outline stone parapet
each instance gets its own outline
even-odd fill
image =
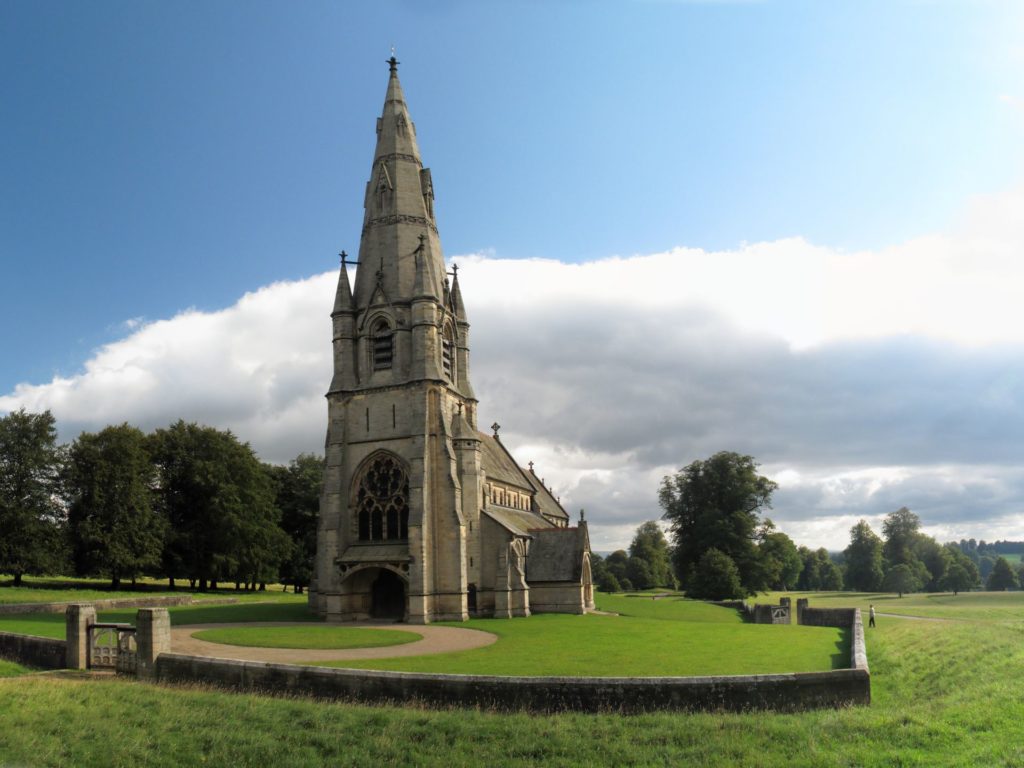
[[[70,605],[91,605],[99,610],[130,608],[144,606],[175,606],[193,604],[194,598],[190,595],[183,596],[162,596],[92,600],[84,601],[40,603],[21,603],[0,605],[0,615],[7,615],[37,613],[64,613]],[[237,598],[224,598],[209,601],[210,605],[222,602],[237,602]]]
[[[6,658],[28,666],[43,669],[61,669],[65,667],[67,655],[67,643],[63,640],[37,637],[5,632],[0,632],[0,657]]]
[[[640,678],[513,677],[426,674],[337,669],[219,659],[164,653],[155,662],[159,682],[211,684],[239,690],[372,702],[400,702],[538,712],[572,711],[633,713],[663,710],[745,711],[759,709],[794,711],[870,703],[870,675],[863,669],[850,669],[825,672],[736,676]]]

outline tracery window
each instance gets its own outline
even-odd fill
[[[404,467],[394,455],[382,453],[372,458],[361,477],[356,495],[356,514],[358,521],[358,538],[363,541],[379,541],[404,540],[408,538],[409,498],[409,482]]]
[[[372,355],[373,370],[386,370],[392,368],[393,356],[393,334],[390,326],[386,320],[380,319],[374,325],[371,333]]]

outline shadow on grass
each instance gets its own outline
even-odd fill
[[[831,654],[831,670],[845,669],[849,669],[851,665],[851,659],[852,641],[853,633],[852,629],[845,628],[841,630],[840,638],[836,641],[835,646],[838,652]]]

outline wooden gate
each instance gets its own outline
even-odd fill
[[[130,624],[118,623],[96,623],[88,626],[88,669],[111,669],[123,674],[135,674],[137,669],[137,659],[136,628]]]

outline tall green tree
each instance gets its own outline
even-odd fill
[[[996,559],[995,563],[986,583],[987,589],[991,591],[1003,591],[1008,589],[1017,588],[1019,585],[1017,575],[1006,559],[1000,556]]]
[[[274,505],[273,482],[248,444],[241,443],[232,433],[179,420],[168,428],[157,430],[151,437],[151,453],[158,470],[158,495],[159,509],[169,524],[163,557],[163,568],[173,584],[175,578],[189,578],[201,591],[214,586],[218,580],[229,579],[249,584],[274,578],[278,564],[288,553],[287,537],[278,525],[279,515]]]
[[[890,592],[897,592],[899,597],[908,592],[915,592],[921,589],[922,583],[918,573],[910,566],[904,563],[900,563],[889,568],[886,572],[883,581],[883,588]]]
[[[276,466],[269,469],[275,484],[275,504],[281,515],[280,527],[292,541],[289,554],[279,567],[282,583],[292,585],[295,593],[302,593],[312,579],[316,550],[319,501],[323,472],[323,457],[310,454],[300,454],[285,467]]]
[[[732,559],[726,554],[715,548],[710,548],[701,557],[694,569],[686,589],[688,597],[711,600],[721,600],[745,597],[747,590],[742,586],[740,573]]]
[[[889,566],[900,564],[910,564],[917,560],[914,549],[920,530],[920,518],[906,507],[900,509],[888,514],[883,522],[883,535],[885,539],[883,550],[884,559]]]
[[[850,530],[850,543],[844,551],[846,567],[845,584],[847,588],[863,592],[873,592],[880,588],[884,574],[882,541],[874,532],[865,520],[861,520]]]
[[[650,581],[647,587],[671,587],[675,585],[671,570],[670,554],[668,542],[660,526],[654,521],[648,521],[638,527],[631,544],[629,552],[631,560],[636,559],[645,563],[649,572]],[[635,587],[639,589],[635,579],[629,575]]]
[[[96,434],[84,433],[75,440],[69,450],[64,489],[68,499],[68,524],[76,573],[80,575],[104,574],[110,578],[112,588],[117,589],[123,577],[131,578],[159,568],[165,529],[163,518],[154,510],[153,499],[157,472],[149,457],[147,437],[138,429],[125,424],[106,428]]]
[[[737,569],[743,589],[750,595],[761,588],[762,576],[756,543],[760,511],[770,507],[771,497],[778,484],[757,473],[758,465],[753,457],[730,452],[720,452],[705,460],[694,461],[675,474],[664,477],[659,492],[659,501],[664,513],[663,518],[669,522],[674,546],[674,565],[680,581],[689,588],[687,581],[705,553],[713,548],[730,559]]]
[[[0,418],[0,572],[12,574],[14,586],[20,586],[24,574],[40,574],[57,570],[63,564],[64,548],[62,534],[64,513],[58,500],[59,479],[63,455],[56,444],[56,421],[49,411],[33,414],[20,409]]]
[[[959,562],[953,562],[947,570],[943,578],[942,584],[942,588],[953,592],[955,597],[961,591],[969,590],[977,582]]]
[[[777,590],[787,590],[796,586],[804,567],[804,563],[796,545],[785,533],[776,531],[764,534],[759,546],[759,553],[766,582],[769,588]]]

